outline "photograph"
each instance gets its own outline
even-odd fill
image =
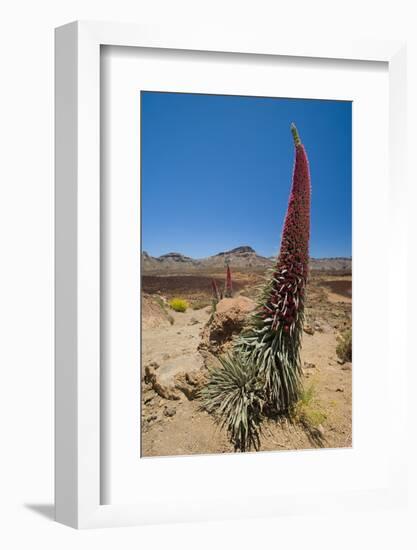
[[[149,90],[140,92],[140,215],[141,221],[140,324],[140,341],[141,457],[344,448],[352,448],[352,101],[167,92]]]
[[[337,4],[322,0],[289,2],[101,1],[18,0],[3,3],[2,200],[1,366],[2,468],[0,550],[92,550],[197,550],[251,550],[276,544],[289,550],[417,549],[416,523],[417,511],[415,369],[414,331],[417,294],[414,290],[417,189],[413,154],[417,147],[417,44],[415,2],[368,2]]]

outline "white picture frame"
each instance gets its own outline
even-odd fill
[[[78,528],[130,525],[166,521],[304,512],[314,506],[315,510],[338,506],[344,509],[379,505],[388,506],[396,505],[405,498],[406,479],[404,471],[405,453],[400,431],[396,438],[396,451],[390,458],[390,475],[384,490],[361,491],[355,494],[341,493],[336,497],[323,494],[320,500],[316,494],[289,495],[281,502],[267,502],[253,515],[245,504],[222,499],[187,515],[174,501],[167,498],[165,508],[157,513],[152,505],[147,509],[134,504],[101,504],[100,386],[100,52],[101,45],[250,54],[343,60],[379,61],[388,63],[389,79],[389,127],[390,185],[393,197],[399,197],[391,219],[392,237],[400,241],[406,232],[406,221],[402,211],[401,193],[405,186],[404,163],[405,139],[405,46],[402,42],[374,41],[338,41],[289,39],[258,33],[246,34],[218,28],[214,36],[212,29],[196,28],[176,29],[107,23],[75,22],[56,29],[56,215],[56,420],[56,495],[55,500],[57,521]],[[401,395],[405,395],[406,381],[406,356],[399,354],[396,375]],[[394,261],[400,264],[406,252],[403,248],[398,248]],[[405,401],[398,415],[405,417]]]

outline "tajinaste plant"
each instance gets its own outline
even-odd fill
[[[232,298],[232,278],[229,263],[227,263],[226,279],[224,296],[228,298]]]
[[[252,320],[252,327],[239,339],[237,347],[258,366],[260,375],[264,377],[268,404],[279,413],[285,411],[298,400],[301,387],[300,378],[301,373],[300,354],[300,346],[304,320],[304,312],[305,292],[308,273],[310,227],[310,197],[311,189],[309,165],[307,155],[294,123],[291,127],[295,148],[295,159],[291,192],[282,235],[281,246],[276,265],[260,294],[259,306]]]
[[[299,399],[301,388],[300,348],[304,319],[305,292],[308,273],[310,222],[310,175],[307,155],[296,128],[293,123],[291,127],[295,148],[295,159],[290,197],[283,230],[280,250],[275,267],[271,271],[259,295],[258,306],[251,320],[249,327],[237,340],[231,354],[222,360],[223,373],[212,370],[210,380],[201,393],[204,407],[210,412],[218,414],[221,423],[226,426],[236,447],[243,451],[259,442],[259,425],[262,415],[267,412],[286,414]]]
[[[220,295],[217,284],[215,280],[216,279],[212,279],[212,287],[213,299],[216,303],[220,301]]]

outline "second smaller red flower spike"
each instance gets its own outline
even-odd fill
[[[229,264],[227,264],[226,281],[225,293],[225,297],[232,297],[232,279],[231,272]]]
[[[215,280],[216,279],[212,279],[212,285],[213,297],[216,302],[218,302],[220,299],[220,295],[217,284]]]

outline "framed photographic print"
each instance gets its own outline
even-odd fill
[[[403,407],[386,408],[395,382],[397,401],[402,403],[406,387],[405,331],[393,309],[407,289],[398,286],[404,251],[396,245],[406,230],[401,203],[405,111],[404,94],[404,44],[386,41],[325,43],[231,33],[219,30],[215,37],[205,29],[173,30],[117,24],[76,22],[56,30],[56,519],[75,528],[174,521],[263,516],[305,511],[399,505],[405,498]],[[390,265],[375,277],[375,267],[388,245]],[[388,426],[394,426],[395,444],[386,447],[384,433]]]

